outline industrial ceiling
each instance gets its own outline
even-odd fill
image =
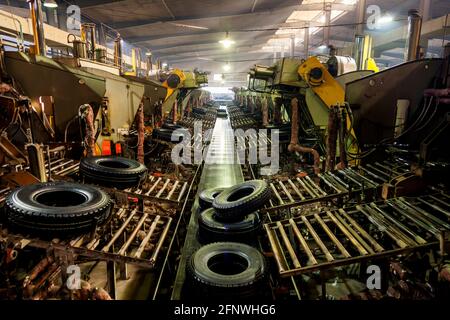
[[[355,31],[357,0],[209,0],[63,0],[67,4],[76,4],[81,7],[82,16],[104,25],[110,33],[120,33],[127,45],[140,47],[151,51],[154,57],[174,67],[185,69],[198,68],[215,74],[222,73],[227,81],[227,85],[243,85],[248,68],[255,63],[264,64],[271,64],[274,57],[289,55],[290,37],[295,36],[295,55],[302,58],[303,52],[304,27],[308,24],[311,37],[309,42],[310,50],[315,53],[325,53],[323,32],[325,3],[331,3],[331,18],[330,43],[350,54]],[[424,22],[440,17],[443,12],[449,12],[450,2],[447,0],[405,0],[401,1],[381,0],[367,0],[365,5],[377,4],[381,9],[383,14],[390,14],[395,20],[384,28],[369,32],[374,36],[375,54],[378,63],[389,65],[401,63],[405,36],[403,30],[406,23],[408,9],[420,9],[423,3],[430,2],[430,10]],[[439,56],[443,39],[450,40],[440,22],[429,27],[425,37],[428,41],[428,54]],[[226,49],[218,42],[226,37],[226,32],[236,44]],[[400,29],[396,36],[390,31]],[[8,3],[13,0],[0,0],[1,3]],[[223,70],[226,63],[230,68]]]

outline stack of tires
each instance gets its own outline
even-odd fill
[[[248,299],[260,296],[266,283],[267,267],[264,256],[255,248],[258,234],[261,230],[261,222],[258,212],[267,202],[270,198],[271,192],[266,182],[261,180],[252,180],[227,188],[207,189],[200,194],[199,203],[201,211],[198,217],[198,224],[199,228],[198,235],[200,243],[206,244],[195,252],[189,260],[186,269],[189,282],[202,297],[207,297],[214,300],[221,299]]]

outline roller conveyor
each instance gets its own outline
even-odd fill
[[[182,298],[182,290],[185,278],[185,268],[187,260],[193,252],[201,246],[197,239],[198,223],[197,225],[198,197],[199,193],[205,189],[221,187],[228,187],[244,181],[240,164],[235,160],[236,156],[234,148],[235,142],[230,120],[227,118],[217,118],[204,164],[195,202],[192,208],[192,213],[183,249],[171,299],[178,300]]]

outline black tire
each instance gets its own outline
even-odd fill
[[[206,189],[201,192],[199,196],[199,205],[202,210],[212,207],[212,204],[216,196],[226,189],[227,188],[212,188],[210,189]]]
[[[5,203],[5,210],[8,223],[12,228],[33,233],[37,233],[44,237],[58,235],[63,237],[68,235],[79,234],[91,231],[95,226],[99,226],[105,223],[109,218],[111,212],[112,202],[108,194],[101,190],[92,186],[74,183],[60,182],[52,182],[48,183],[41,183],[24,186],[13,191],[7,196]]]
[[[192,255],[187,264],[187,275],[191,285],[196,290],[190,290],[200,297],[212,300],[221,299],[230,300],[234,300],[238,298],[257,298],[263,292],[262,288],[267,272],[267,265],[264,257],[257,249],[245,244],[233,242],[219,242],[203,246]]]
[[[172,124],[174,123],[163,123],[162,126],[163,129],[174,130],[180,129],[184,129],[184,127],[180,125]]]
[[[217,216],[224,221],[236,221],[242,218],[249,213],[257,211],[267,203],[271,196],[271,192],[267,183],[263,180],[250,180],[226,189],[215,198],[213,202],[213,206],[216,211]]]
[[[143,181],[144,181],[147,175],[147,167],[144,165],[134,160],[115,156],[102,156],[98,157],[88,157],[81,159],[80,166],[80,174],[86,181],[101,185],[123,189],[137,186]]]
[[[152,137],[155,139],[162,140],[164,141],[177,143],[182,141],[185,133],[187,132],[187,128],[186,130],[182,129],[180,130],[176,129],[177,131],[169,129],[161,128],[157,128],[152,131]]]
[[[224,222],[217,218],[214,208],[210,208],[200,213],[198,220],[198,224],[199,228],[198,232],[199,240],[202,244],[206,244],[214,242],[227,241],[231,241],[249,244],[250,245],[256,245],[258,233],[261,229],[261,221],[257,212],[251,213],[245,216],[242,220],[234,222]]]
[[[200,115],[204,115],[206,114],[206,110],[201,108],[194,107],[192,110],[192,113],[195,113]]]

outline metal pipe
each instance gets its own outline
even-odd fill
[[[286,259],[283,259],[284,255],[279,242],[273,230],[266,224],[264,226],[266,230],[271,247],[279,270],[279,272],[283,272],[287,269],[289,269],[285,260]]]
[[[418,10],[414,9],[408,11],[408,29],[406,45],[404,57],[406,61],[412,61],[418,59],[419,53],[419,47],[421,32],[422,22],[422,18],[419,14]]]
[[[355,37],[354,53],[354,57],[357,67],[358,70],[363,70],[365,69],[364,64],[364,50],[365,36],[363,35],[358,35],[358,33]]]
[[[290,57],[293,58],[295,57],[295,36],[293,33],[290,37]]]
[[[424,21],[428,21],[430,16],[430,10],[431,0],[420,0],[420,13],[422,16],[422,20]]]
[[[301,268],[301,265],[290,242],[285,230],[281,222],[279,221],[278,220],[277,225],[283,241],[291,258],[292,263],[293,263],[295,268]]]
[[[313,254],[306,241],[302,235],[296,224],[293,219],[289,219],[289,222],[296,236],[304,250],[308,256],[309,260],[312,264],[316,264],[318,263]]]
[[[168,220],[164,229],[156,246],[155,250],[150,258],[150,262],[154,264],[156,261],[159,253],[166,238],[172,222],[172,218],[168,218]]]
[[[309,24],[306,24],[305,28],[304,29],[304,39],[303,43],[304,49],[304,57],[306,60],[309,56],[309,39],[310,35]]]
[[[365,13],[366,9],[366,0],[359,0],[358,3],[356,13],[356,21],[355,36],[362,35],[364,34]]]
[[[289,152],[310,153],[313,155],[314,161],[314,170],[316,174],[320,172],[320,167],[319,169],[320,161],[320,155],[315,149],[306,147],[299,145],[298,136],[299,126],[298,119],[299,115],[298,114],[298,110],[299,106],[297,97],[291,100],[291,140],[288,149]]]
[[[137,117],[137,124],[138,140],[137,155],[137,159],[140,163],[144,164],[145,153],[144,150],[145,130],[144,119],[144,103],[142,100],[138,108]]]
[[[331,3],[326,3],[325,6],[325,27],[323,31],[324,33],[324,44],[328,47],[330,44],[330,33],[331,15]]]
[[[120,69],[122,68],[122,39],[119,35],[114,41],[114,65]]]
[[[28,0],[30,8],[30,13],[32,21],[33,34],[34,42],[34,54],[39,55],[46,56],[46,48],[44,31],[44,27],[41,2],[40,0]]]

